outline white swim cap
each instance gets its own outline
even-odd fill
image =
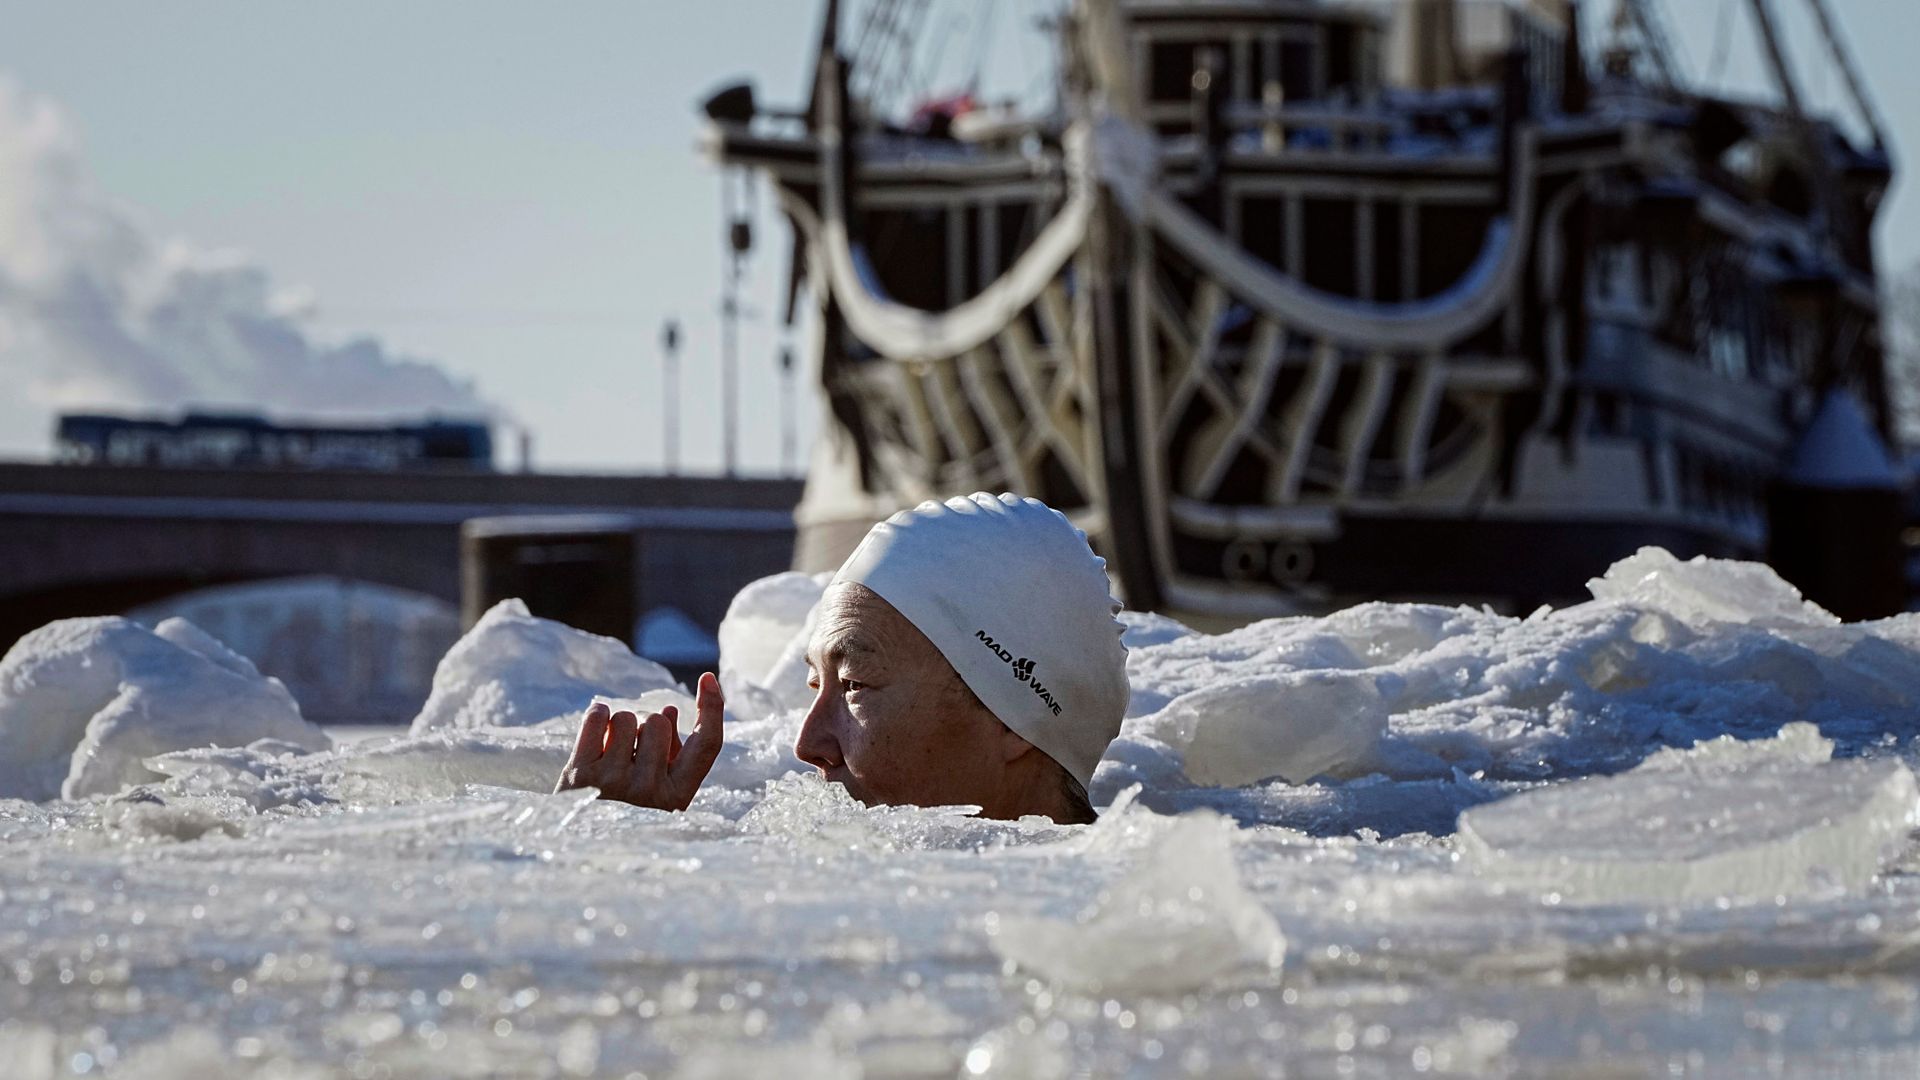
[[[1061,513],[1030,497],[978,493],[941,502],[929,501],[874,526],[833,579],[862,584],[890,603],[932,641],[982,703],[1007,726],[1064,767],[1085,789],[1106,749],[1119,732],[1129,696],[1119,603],[1111,596],[1104,560],[1093,555],[1084,536]]]

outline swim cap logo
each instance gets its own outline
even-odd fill
[[[983,630],[976,630],[976,638],[1012,668],[1013,673],[1018,680],[1027,684],[1049,709],[1053,715],[1059,716],[1062,710],[1061,706],[1049,689],[1035,678],[1035,661],[1026,657],[1016,658],[1013,653],[1001,646]]]

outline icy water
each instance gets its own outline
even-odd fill
[[[1470,610],[1384,604],[1203,636],[1156,617],[1130,616],[1132,716],[1096,779],[1097,826],[983,822],[960,810],[866,809],[798,769],[786,751],[798,722],[795,649],[820,583],[791,574],[743,592],[722,634],[731,741],[694,810],[677,815],[546,792],[571,740],[572,717],[594,693],[655,704],[681,695],[664,671],[605,642],[501,607],[451,651],[410,734],[334,747],[244,662],[183,624],[148,631],[106,619],[56,626],[21,642],[0,666],[0,1066],[6,1076],[569,1076],[1914,1075],[1920,1071],[1920,888],[1911,743],[1920,726],[1920,616],[1842,626],[1753,565],[1677,562],[1648,551],[1595,582],[1593,603],[1518,619]]]

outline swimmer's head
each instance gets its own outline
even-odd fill
[[[876,525],[836,576],[822,602],[807,656],[816,696],[795,750],[866,803],[970,804],[997,818],[1037,812],[1063,820],[1090,820],[1085,792],[1096,764],[1119,730],[1128,697],[1122,632],[1103,566],[1079,530],[1038,500],[979,494],[921,505]]]

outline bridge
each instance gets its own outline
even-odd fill
[[[712,632],[734,593],[747,581],[788,568],[794,545],[793,509],[802,491],[799,480],[465,472],[316,472],[0,464],[0,652],[33,628],[60,617],[115,613],[202,587],[298,576],[323,575],[405,589],[458,604],[461,598],[461,525],[473,518],[524,515],[619,514],[633,523],[635,611],[671,606]]]

